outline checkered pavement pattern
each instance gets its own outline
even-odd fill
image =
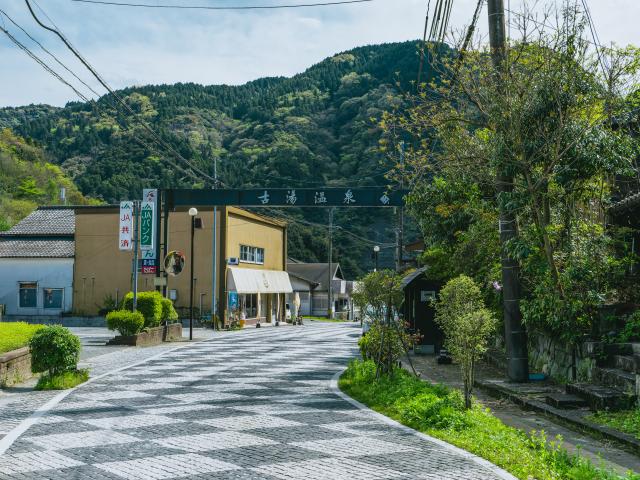
[[[357,354],[356,343],[360,331],[351,325],[312,325],[244,331],[172,351],[147,362],[98,379],[75,390],[21,435],[0,459],[0,479],[160,480],[177,478],[192,479],[247,479],[364,480],[397,478],[486,480],[499,478],[494,472],[462,454],[383,422],[370,411],[361,410],[334,393],[330,387],[331,378]]]

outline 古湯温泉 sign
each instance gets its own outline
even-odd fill
[[[132,201],[124,201],[120,203],[119,226],[119,250],[130,251],[133,249],[133,226],[134,206]]]
[[[182,206],[207,206],[216,205],[221,206],[228,205],[232,206],[299,207],[391,207],[404,205],[404,197],[408,192],[404,190],[392,190],[382,187],[344,188],[278,188],[256,189],[216,189],[208,190],[178,189],[167,191],[169,207]]]

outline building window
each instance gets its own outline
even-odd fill
[[[63,289],[49,288],[43,288],[43,307],[46,309],[62,309],[63,305]]]
[[[244,245],[240,245],[240,261],[248,263],[264,264],[264,248],[255,247]]]
[[[37,282],[21,282],[19,285],[19,304],[20,308],[37,308]]]

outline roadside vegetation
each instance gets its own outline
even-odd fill
[[[33,325],[23,322],[2,322],[0,325],[0,354],[28,346],[30,340],[37,331],[42,328],[42,325]]]
[[[87,380],[89,376],[88,370],[78,370],[77,366],[81,348],[80,339],[61,325],[42,327],[33,335],[29,342],[31,354],[32,373],[43,373],[36,386],[36,390],[66,389],[71,388]]]
[[[592,421],[612,428],[631,435],[632,435],[640,440],[640,408],[635,408],[637,409],[614,412],[604,412],[606,411],[597,412],[589,416],[588,419]]]
[[[303,316],[303,320],[316,321],[324,322],[328,322],[341,323],[348,322],[348,320],[339,319],[337,318],[331,319],[327,317],[311,316]]]
[[[373,409],[405,425],[471,452],[497,465],[523,480],[535,479],[540,480],[640,480],[640,475],[631,473],[621,476],[600,468],[581,456],[568,453],[562,446],[562,438],[548,439],[543,431],[529,435],[520,430],[505,425],[487,409],[476,403],[469,409],[465,408],[464,396],[457,390],[423,381],[404,370],[396,368],[390,375],[382,375],[377,378],[375,361],[353,360],[340,379],[339,386],[344,392]]]

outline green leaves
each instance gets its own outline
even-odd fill
[[[50,376],[58,374],[76,369],[81,348],[80,340],[67,329],[61,326],[58,325],[54,326],[47,326],[37,331],[33,336],[29,342],[31,353],[32,372],[48,372]]]

